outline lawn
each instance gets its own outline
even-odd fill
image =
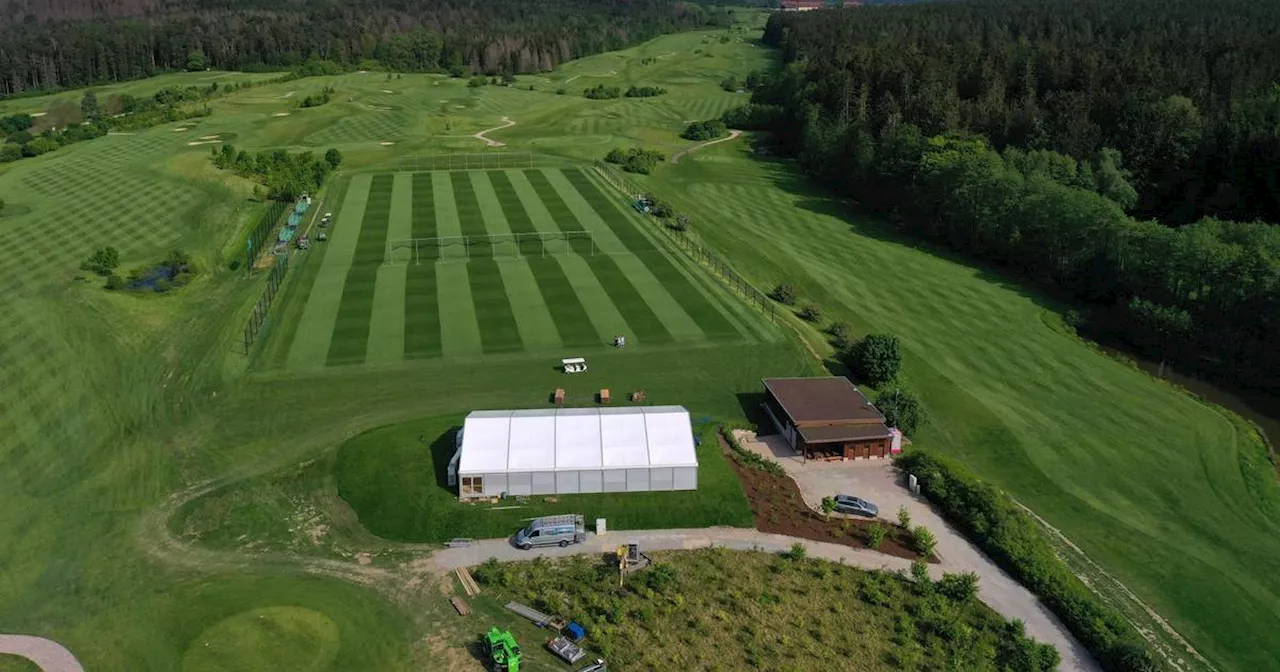
[[[693,670],[934,670],[945,660],[947,669],[973,670],[1036,669],[1046,647],[1050,663],[1058,660],[1052,648],[1033,643],[977,600],[944,596],[938,587],[913,584],[894,573],[868,572],[836,563],[722,549],[653,553],[654,565],[630,575],[620,587],[616,567],[593,555],[554,562],[525,562],[509,565],[487,564],[473,571],[484,592],[478,602],[482,608],[513,599],[581,621],[588,633],[586,644],[620,670],[678,669]],[[502,627],[517,626],[513,633],[527,650],[539,637],[513,615],[497,613],[492,618]]]
[[[651,180],[653,190],[694,214],[703,240],[730,255],[756,284],[766,288],[784,280],[798,286],[802,299],[818,302],[830,321],[848,321],[859,333],[888,332],[899,336],[906,350],[906,383],[921,393],[932,420],[913,440],[962,459],[978,474],[1000,485],[1056,527],[1161,614],[1215,663],[1229,669],[1278,669],[1271,631],[1280,615],[1280,495],[1258,439],[1242,422],[1099,352],[1061,329],[1053,304],[987,270],[975,268],[896,235],[891,228],[807,185],[789,164],[754,159],[745,145],[727,143],[695,154]]]
[[[355,174],[350,180],[321,258],[307,262],[318,267],[287,300],[306,302],[302,310],[285,308],[277,338],[291,338],[285,367],[294,370],[367,363],[383,366],[434,356],[453,360],[503,354],[579,356],[610,347],[614,335],[627,335],[629,349],[755,341],[762,330],[745,324],[726,292],[696,278],[697,269],[652,238],[619,193],[598,184],[591,168],[537,168],[521,170]],[[781,337],[776,330],[765,329],[766,339]],[[280,361],[266,357],[267,368]]]

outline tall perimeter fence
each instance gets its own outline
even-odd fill
[[[245,260],[246,274],[251,275],[254,271],[254,262],[255,256],[261,253],[267,243],[275,227],[280,221],[290,204],[282,201],[272,201],[260,220],[250,232],[246,239],[246,256]]]
[[[403,172],[470,170],[494,170],[554,167],[565,165],[566,159],[529,152],[496,151],[483,153],[453,153],[414,155],[399,157],[396,162],[396,171]]]
[[[244,355],[248,355],[259,336],[264,333],[269,325],[268,313],[283,281],[288,268],[290,255],[283,254],[275,256],[275,261],[269,271],[267,282],[262,294],[253,309],[244,329],[243,335]]]
[[[646,213],[644,219],[657,223],[658,229],[666,234],[687,256],[710,271],[735,293],[745,299],[747,303],[767,316],[773,322],[777,323],[777,308],[775,302],[748,281],[721,257],[697,241],[686,231],[676,230],[662,223],[662,219]],[[633,207],[646,192],[628,180],[607,164],[597,161],[595,168],[598,174],[609,184],[631,199],[627,206]],[[679,213],[672,211],[670,220],[674,220]]]

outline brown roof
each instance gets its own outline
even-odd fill
[[[845,425],[833,425],[814,427],[800,427],[798,432],[807,444],[815,444],[885,438],[891,437],[890,431],[886,425],[882,423]]]
[[[848,379],[843,377],[817,377],[813,378],[772,378],[763,380],[764,385],[774,396],[787,414],[796,423],[884,423],[884,417]]]

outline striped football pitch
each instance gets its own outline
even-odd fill
[[[300,310],[287,311],[297,322],[272,337],[289,339],[284,365],[288,370],[360,364],[387,365],[407,360],[464,358],[523,353],[575,355],[591,348],[610,347],[615,335],[625,335],[628,348],[650,348],[773,340],[776,331],[662,242],[621,195],[599,184],[588,169],[531,169],[527,170],[358,174],[350,179],[326,243],[318,243],[320,256],[307,262],[319,265],[293,280],[304,284],[291,300],[305,302]]]

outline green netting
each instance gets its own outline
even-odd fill
[[[280,233],[278,238],[279,242],[284,243],[289,242],[294,236],[296,232],[296,228],[291,228],[287,227],[282,229]]]
[[[303,218],[301,214],[295,213],[289,216],[287,224],[288,227],[297,227],[301,222]]]

